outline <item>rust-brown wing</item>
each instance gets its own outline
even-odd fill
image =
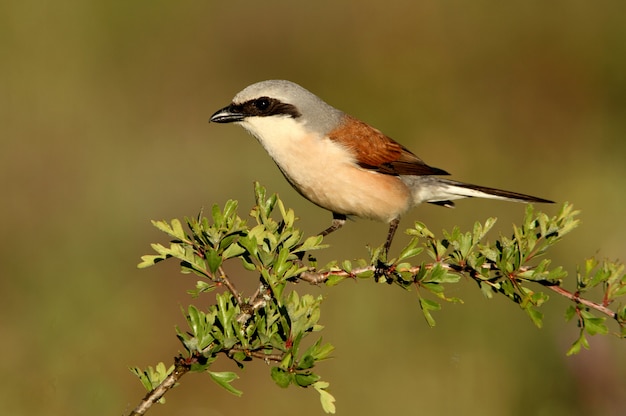
[[[353,117],[346,115],[346,119],[342,125],[329,133],[330,139],[340,143],[354,152],[358,165],[364,168],[391,175],[449,175],[446,171],[428,165],[406,148],[376,129]]]

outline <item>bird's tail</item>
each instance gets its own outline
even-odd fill
[[[533,196],[499,189],[486,187],[454,181],[433,176],[403,176],[402,179],[412,190],[415,205],[426,202],[438,205],[450,207],[454,206],[453,200],[472,197],[493,199],[517,202],[553,203],[553,201]]]

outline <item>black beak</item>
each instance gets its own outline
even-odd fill
[[[246,116],[232,104],[219,110],[213,114],[210,118],[209,122],[222,123],[229,123],[242,121]]]

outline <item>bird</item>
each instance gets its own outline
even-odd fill
[[[256,138],[268,153],[291,186],[306,199],[332,213],[332,224],[318,235],[325,236],[341,228],[350,216],[389,223],[389,227],[383,250],[383,257],[387,256],[401,217],[411,209],[424,202],[451,208],[454,200],[475,197],[529,203],[552,203],[553,201],[524,194],[455,181],[441,177],[449,175],[447,171],[430,166],[405,147],[368,124],[330,105],[300,85],[286,80],[265,80],[248,86],[234,96],[231,103],[213,114],[208,122],[221,123],[233,123],[239,125]]]

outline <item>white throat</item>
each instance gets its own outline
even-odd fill
[[[250,117],[239,123],[257,139],[294,186],[303,185],[307,182],[306,177],[337,165],[345,164],[354,165],[354,158],[348,150],[324,136],[311,132],[301,120],[285,116],[278,116],[274,117]]]

